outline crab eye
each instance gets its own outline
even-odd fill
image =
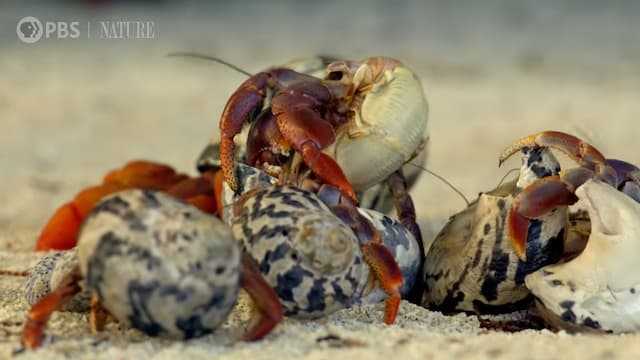
[[[327,80],[341,80],[343,77],[344,73],[341,71],[331,71],[327,76]]]

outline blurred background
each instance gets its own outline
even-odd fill
[[[317,54],[330,54],[352,59],[384,54],[401,60],[421,76],[431,106],[429,130],[431,140],[428,167],[453,182],[469,197],[494,187],[507,170],[497,168],[497,155],[512,140],[543,129],[566,130],[597,144],[606,155],[640,163],[640,40],[640,1],[447,1],[393,1],[253,1],[43,2],[2,1],[0,7],[0,232],[11,247],[32,247],[38,230],[56,208],[83,187],[98,182],[107,170],[120,166],[130,159],[145,158],[168,163],[183,171],[195,173],[194,159],[216,131],[223,105],[245,76],[217,64],[190,59],[166,58],[171,51],[195,51],[216,55],[252,72],[296,58]],[[450,215],[465,205],[452,191],[426,174],[414,190],[419,216],[427,232],[434,231]],[[19,21],[29,15],[45,23],[78,23],[78,37],[58,31],[29,45],[18,38]],[[103,22],[152,22],[153,37],[143,39],[109,39],[99,36]],[[506,168],[519,165],[514,159]]]

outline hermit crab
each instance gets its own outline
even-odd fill
[[[535,297],[538,310],[544,319],[554,327],[573,331],[628,332],[640,330],[640,320],[637,309],[640,305],[638,267],[635,257],[638,252],[640,233],[640,169],[624,161],[606,158],[594,147],[569,134],[557,132],[543,132],[518,140],[502,154],[501,161],[520,148],[536,146],[548,146],[561,150],[579,163],[580,167],[561,172],[559,176],[547,177],[536,182],[524,193],[518,206],[512,210],[525,218],[552,211],[557,205],[569,205],[578,202],[588,211],[591,230],[584,250],[576,256],[545,267],[527,276],[524,281]],[[513,233],[519,237],[520,229],[514,228]]]
[[[269,95],[268,107],[254,119],[247,141],[247,164],[265,169],[272,175],[277,176],[283,162],[282,157],[291,157],[290,150],[300,155],[307,167],[324,182],[337,187],[357,202],[354,188],[363,190],[386,179],[417,154],[424,147],[428,108],[421,84],[418,77],[394,58],[374,57],[359,61],[336,61],[328,65],[326,79],[321,79],[286,68],[273,68],[252,76],[242,84],[230,98],[220,119],[220,160],[225,179],[232,189],[237,190],[235,170],[234,137],[242,131],[244,124],[252,118],[251,114],[262,110]]]
[[[525,276],[545,265],[557,262],[562,254],[564,233],[568,214],[566,207],[560,207],[549,213],[530,220],[528,224],[528,241],[510,236],[509,230],[512,226],[511,210],[524,189],[539,180],[559,173],[560,165],[550,150],[544,147],[527,147],[522,149],[523,157],[518,179],[506,183],[491,191],[482,194],[463,211],[451,217],[448,222],[436,237],[427,253],[424,270],[426,289],[423,301],[425,306],[448,312],[460,311],[490,313],[511,311],[527,305],[532,298],[524,282]]]
[[[45,325],[50,315],[84,287],[91,297],[91,326],[93,330],[100,330],[108,312],[123,324],[132,326],[151,336],[163,336],[186,339],[210,333],[224,320],[235,304],[239,288],[243,287],[253,298],[262,315],[261,321],[245,334],[245,340],[256,340],[267,334],[280,320],[283,310],[274,291],[264,280],[252,259],[241,252],[228,227],[216,218],[204,213],[192,206],[162,192],[134,189],[116,193],[100,201],[88,214],[80,231],[77,247],[62,253],[54,253],[44,258],[34,269],[26,285],[27,300],[33,305],[28,314],[23,334],[23,345],[27,348],[37,348],[41,343]]]
[[[271,185],[277,182],[265,173],[242,164],[238,164],[238,172],[243,180],[238,186],[244,193],[237,197],[229,187],[223,194],[223,201],[233,204],[233,213],[224,213],[225,221],[229,222],[236,238],[242,241],[245,249],[257,262],[262,273],[278,294],[288,315],[303,317],[318,317],[355,304],[378,302],[387,297],[386,323],[392,323],[395,318],[401,296],[406,296],[412,290],[421,264],[419,244],[408,229],[387,216],[372,210],[357,208],[353,214],[352,207],[339,204],[332,204],[321,198],[324,192],[318,194],[290,185]]]
[[[246,163],[279,178],[303,176],[319,185],[315,190],[320,192],[325,185],[337,188],[347,197],[353,214],[359,202],[355,190],[363,191],[382,183],[387,184],[401,223],[411,231],[418,242],[422,243],[421,234],[416,221],[415,210],[402,169],[403,165],[424,150],[428,108],[419,78],[397,60],[383,57],[376,57],[358,61],[334,61],[328,65],[325,78],[321,79],[286,68],[273,68],[252,76],[242,84],[230,98],[220,119],[220,141],[219,152],[221,169],[227,184],[232,190],[238,191],[238,179],[234,138],[251,122],[246,141]],[[420,280],[412,297],[415,302],[422,288]],[[419,246],[420,252],[423,259],[423,247]]]
[[[550,326],[571,331],[624,332],[640,330],[640,321],[635,310],[640,303],[636,294],[639,281],[634,275],[638,268],[632,254],[637,250],[640,213],[640,169],[624,161],[605,158],[597,149],[572,135],[560,132],[548,131],[524,137],[511,145],[500,155],[500,163],[520,150],[525,154],[518,184],[513,196],[493,200],[487,196],[503,195],[504,187],[513,188],[512,184],[502,186],[488,194],[484,194],[466,210],[454,216],[438,236],[429,250],[425,268],[427,287],[425,305],[449,311],[470,311],[485,312],[514,309],[513,303],[523,306],[533,297],[541,316]],[[568,219],[567,206],[577,204],[587,209],[589,223],[586,244],[569,249],[567,235],[571,232],[574,222]],[[557,149],[579,163],[580,167],[561,171],[549,149]],[[489,302],[488,294],[494,294],[494,302]],[[493,223],[500,230],[492,233]],[[529,171],[528,181],[521,182]]]

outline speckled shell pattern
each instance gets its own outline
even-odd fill
[[[77,252],[77,247],[72,249],[63,251],[56,251],[48,253],[40,259],[29,273],[27,280],[24,285],[24,292],[27,303],[32,306],[44,296],[56,290],[64,278],[79,270],[79,262]],[[86,290],[85,282],[81,281],[80,285],[84,290],[75,296],[65,300],[62,306],[62,310],[67,311],[83,311],[88,308],[90,296],[90,292]]]
[[[102,305],[122,323],[133,326],[151,336],[163,336],[175,338],[192,338],[212,332],[227,316],[235,303],[239,287],[240,265],[240,249],[227,226],[218,219],[202,212],[194,207],[162,193],[148,190],[127,190],[107,197],[97,204],[87,217],[81,229],[77,246],[81,269],[86,278],[88,287],[98,295]]]
[[[567,207],[560,207],[541,217],[530,221],[526,251],[526,261],[521,261],[514,251],[507,232],[509,211],[515,195],[537,179],[558,174],[560,170],[559,163],[549,149],[536,147],[523,149],[523,159],[518,180],[505,184],[490,192],[481,194],[470,206],[452,217],[435,239],[426,255],[424,274],[427,287],[423,301],[425,306],[447,312],[465,311],[470,312],[478,310],[484,313],[496,313],[512,311],[523,307],[530,303],[531,295],[524,283],[525,276],[545,265],[557,262],[562,254],[564,231],[567,220]]]
[[[257,262],[261,272],[277,293],[285,309],[287,315],[312,318],[321,316],[351,305],[355,296],[360,294],[369,276],[369,267],[364,263],[358,240],[353,231],[332,214],[327,206],[312,193],[290,186],[275,186],[260,190],[252,196],[245,200],[232,224],[232,230],[236,238],[241,240],[246,250]]]

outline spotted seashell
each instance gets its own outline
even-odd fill
[[[32,306],[43,297],[56,290],[64,278],[78,270],[79,261],[76,248],[68,250],[50,252],[41,258],[30,272],[24,287],[25,297],[28,304]],[[85,290],[73,297],[64,301],[62,309],[66,311],[83,311],[87,309],[89,304],[90,293]],[[81,285],[84,289],[84,281]]]
[[[103,306],[121,322],[134,327],[152,336],[164,336],[182,338],[191,338],[212,332],[226,317],[235,303],[239,287],[240,265],[240,250],[228,227],[216,218],[202,212],[194,207],[160,192],[145,190],[127,190],[108,197],[97,204],[87,217],[79,233],[78,252],[82,273],[86,275],[87,286],[97,294]]]

